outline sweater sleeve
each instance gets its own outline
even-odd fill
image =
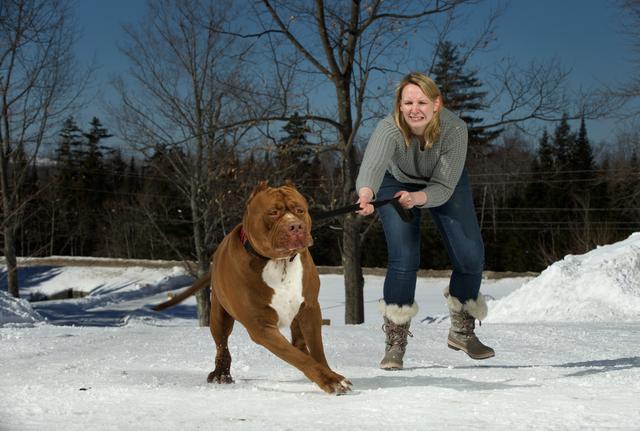
[[[356,182],[356,193],[363,187],[370,187],[376,195],[377,194],[390,161],[394,153],[397,139],[400,133],[395,126],[386,119],[382,119],[378,124],[370,138],[365,151]]]
[[[468,137],[468,133],[466,125],[461,122],[449,129],[443,137],[443,148],[428,185],[423,191],[427,193],[427,202],[422,208],[436,207],[445,204],[453,193],[462,173],[465,163],[467,151]]]

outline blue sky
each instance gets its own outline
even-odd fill
[[[514,0],[503,17],[499,20],[500,50],[524,60],[531,58],[544,59],[554,57],[560,58],[565,66],[571,68],[577,80],[586,83],[594,82],[598,80],[623,79],[631,72],[631,64],[624,58],[630,58],[630,47],[628,39],[621,31],[621,11],[614,6],[614,0]]]
[[[622,13],[615,6],[615,0],[512,0],[505,13],[498,21],[497,41],[486,58],[509,56],[524,64],[532,60],[543,61],[558,58],[564,67],[571,69],[571,86],[599,86],[603,83],[614,83],[626,80],[634,73],[630,40],[621,30]],[[95,109],[91,108],[77,116],[80,125],[86,125],[92,116],[99,115],[108,127],[108,118],[100,106],[102,100],[110,97],[107,82],[113,76],[126,72],[127,65],[123,55],[119,52],[118,45],[125,41],[120,24],[136,22],[144,15],[145,0],[78,0],[75,9],[82,33],[77,46],[78,53],[86,63],[95,58],[99,67],[97,71],[95,89],[104,88],[97,96]],[[612,141],[613,132],[620,126],[612,120],[587,122],[592,142]]]

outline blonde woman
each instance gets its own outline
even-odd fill
[[[420,208],[428,210],[443,239],[453,270],[449,285],[444,293],[450,313],[451,321],[447,344],[452,349],[465,351],[472,359],[484,359],[494,356],[494,351],[480,342],[475,334],[475,320],[485,319],[487,312],[486,302],[479,292],[484,264],[484,246],[478,224],[472,197],[469,178],[464,166],[467,152],[468,129],[461,119],[444,107],[442,96],[436,84],[423,73],[411,73],[403,78],[397,88],[393,113],[379,122],[367,145],[356,183],[361,215],[370,215],[374,210],[372,200],[399,197],[399,203],[413,212],[415,217],[411,223],[404,222],[390,206],[383,206],[378,209],[387,242],[388,264],[383,294],[379,307],[384,319],[383,329],[386,335],[385,355],[380,364],[382,369],[402,369],[411,319],[418,313],[418,306],[414,301],[417,273],[420,263]]]

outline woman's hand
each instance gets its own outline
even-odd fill
[[[363,216],[368,216],[374,212],[374,208],[371,202],[373,198],[374,194],[370,188],[366,187],[362,187],[358,192],[359,198],[357,202],[361,209],[357,213]]]
[[[400,191],[393,196],[399,198],[398,201],[402,207],[408,209],[426,204],[427,198],[426,193],[421,191],[416,192]]]

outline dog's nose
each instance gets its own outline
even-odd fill
[[[288,232],[292,234],[296,234],[302,232],[304,229],[303,224],[300,222],[293,222],[288,225]]]

